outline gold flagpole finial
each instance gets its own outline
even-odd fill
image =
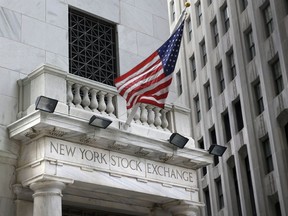
[[[189,2],[185,2],[185,6],[186,8],[190,7],[191,4]]]

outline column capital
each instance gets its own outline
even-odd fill
[[[38,181],[40,182],[35,182],[30,185],[30,187],[34,192],[33,197],[40,196],[45,196],[58,195],[62,197],[62,191],[65,187],[66,186],[65,183],[58,181]]]
[[[199,214],[199,207],[202,206],[201,203],[194,202],[188,201],[182,201],[178,200],[180,201],[175,201],[168,203],[163,206],[164,208],[169,210],[172,214],[174,216],[198,216]]]

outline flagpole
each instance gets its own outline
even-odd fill
[[[123,126],[124,129],[127,130],[131,123],[141,103],[136,103],[133,108],[126,121],[124,125]]]
[[[185,13],[187,8],[190,7],[190,3],[189,2],[185,2],[185,7],[182,11],[178,20],[175,26],[174,27],[174,28],[171,34],[173,34],[179,26],[181,24],[183,17],[187,14]]]

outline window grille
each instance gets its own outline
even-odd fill
[[[117,75],[117,65],[116,42],[116,27],[112,24],[73,9],[69,9],[69,71],[70,73],[96,81],[109,85],[114,85],[114,80]]]

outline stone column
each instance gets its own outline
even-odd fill
[[[196,203],[185,201],[181,201],[177,203],[170,203],[166,208],[168,207],[169,211],[171,212],[173,216],[199,216],[199,207]]]
[[[31,184],[30,187],[34,192],[33,196],[34,200],[33,211],[33,216],[62,216],[62,189],[64,189],[65,185],[65,184],[59,181],[44,181],[42,182],[36,182]]]

